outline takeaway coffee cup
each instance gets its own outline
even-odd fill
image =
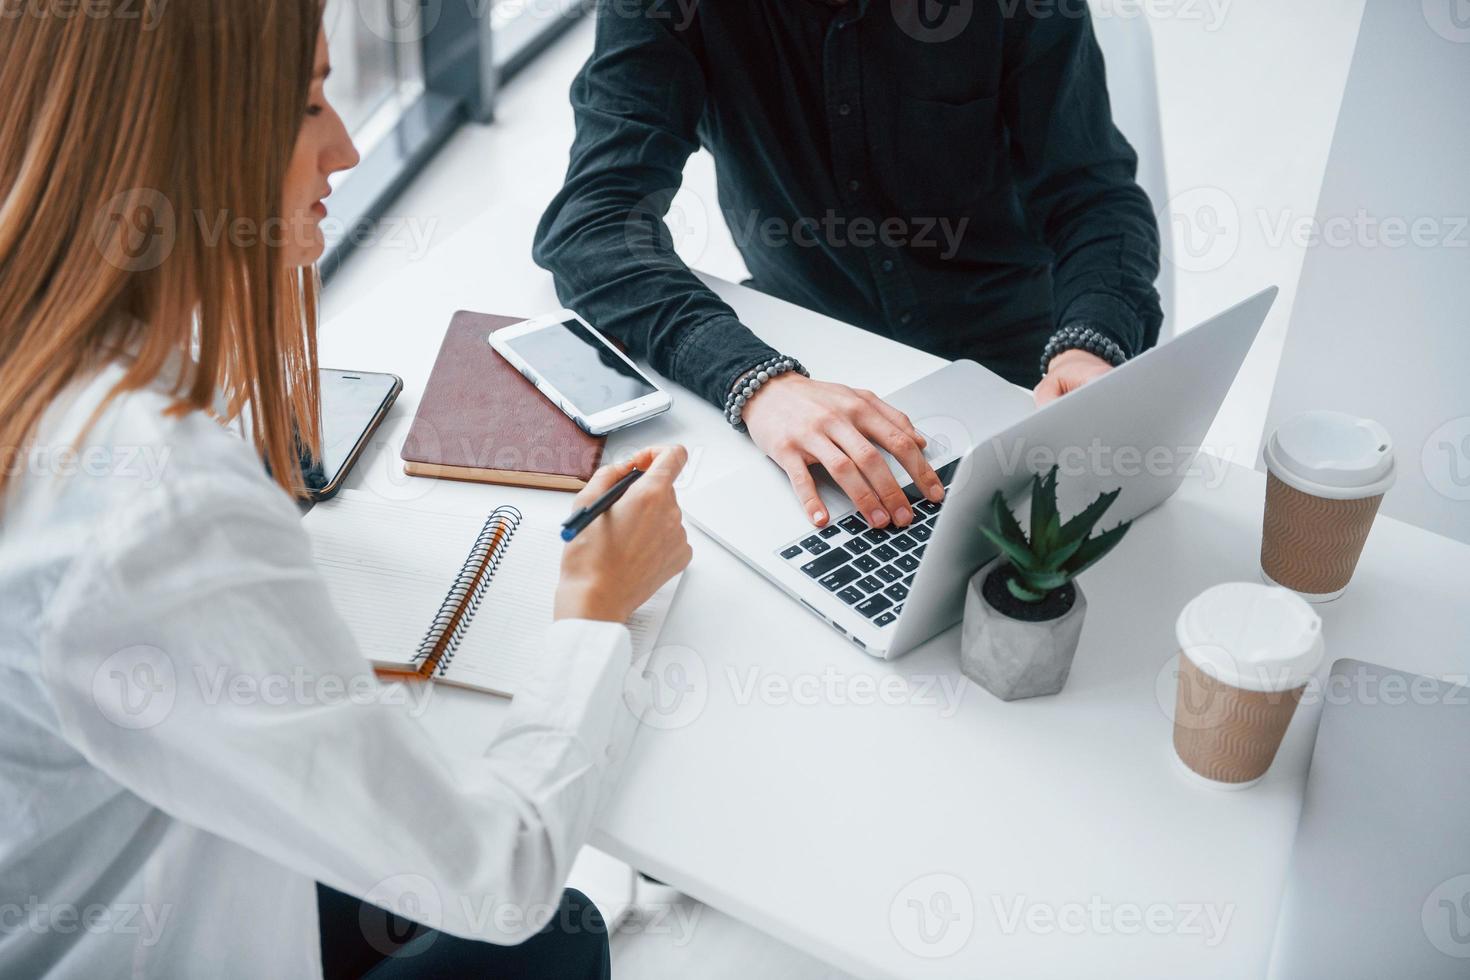
[[[1178,757],[1188,771],[1218,788],[1246,788],[1258,782],[1268,771],[1306,685],[1324,655],[1321,620],[1302,598],[1283,588],[1251,583],[1226,583],[1206,590],[1184,608],[1175,625],[1180,651],[1173,742]]]
[[[1378,423],[1339,412],[1309,411],[1285,421],[1269,438],[1263,452],[1268,472],[1261,555],[1262,572],[1268,582],[1289,588],[1311,602],[1325,602],[1341,596],[1351,578],[1383,496],[1395,480],[1393,448],[1388,433]]]

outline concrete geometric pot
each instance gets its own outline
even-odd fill
[[[1005,562],[998,557],[971,577],[967,591],[962,632],[961,669],[966,676],[1000,699],[1009,701],[1058,693],[1066,683],[1080,637],[1086,606],[1085,596],[1075,581],[1069,584],[1076,594],[1068,607],[1053,618],[1031,622],[1008,615],[987,598],[986,584],[991,574]],[[1002,584],[991,587],[988,594],[1002,603],[1010,597]]]

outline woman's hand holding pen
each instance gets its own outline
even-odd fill
[[[556,620],[575,618],[623,622],[664,584],[686,567],[692,556],[673,487],[688,458],[683,446],[644,450],[624,463],[601,468],[574,500],[574,507],[587,507],[636,467],[645,472],[609,510],[580,531],[565,549],[555,604]]]

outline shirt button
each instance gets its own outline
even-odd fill
[[[880,267],[883,272],[892,272],[894,268],[894,262],[890,259],[885,259],[881,262]]]
[[[859,191],[862,186],[860,180],[853,179],[848,182],[847,186],[849,191],[854,192]]]
[[[838,112],[840,116],[847,116],[851,113],[851,108],[849,104],[844,103],[838,106]]]
[[[900,315],[899,319],[900,325],[908,325],[912,320],[912,314],[907,312]]]

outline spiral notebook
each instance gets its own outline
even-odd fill
[[[563,545],[555,528],[527,520],[516,507],[500,506],[486,517],[444,513],[387,501],[363,491],[343,491],[335,500],[316,505],[303,521],[334,605],[379,673],[388,677],[428,679],[513,697],[519,681],[538,660],[552,615]],[[668,613],[678,582],[675,578],[635,613],[628,623],[635,659],[652,649]]]

